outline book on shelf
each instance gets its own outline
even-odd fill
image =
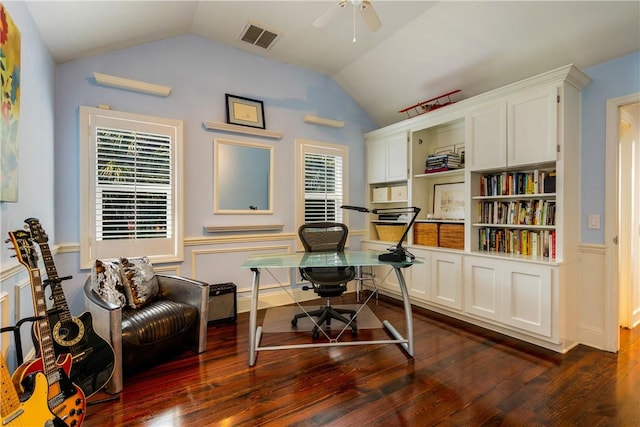
[[[547,230],[507,229],[483,227],[478,230],[478,250],[483,252],[511,254],[544,258],[555,259],[556,255],[556,234],[555,230]]]
[[[449,153],[443,153],[439,154],[429,155],[426,161],[425,168],[425,173],[441,171],[445,168],[447,168],[443,170],[457,169],[461,168],[461,160],[459,154]]]
[[[550,193],[555,193],[555,171],[543,171],[536,169],[532,171],[514,172],[504,172],[496,174],[490,174],[481,176],[480,181],[480,196],[501,196]]]
[[[488,201],[478,202],[477,216],[478,222],[485,224],[525,225],[546,226],[551,226],[555,225],[555,212],[556,202],[552,200],[536,199],[531,200],[503,201]]]

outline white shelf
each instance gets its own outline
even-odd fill
[[[471,226],[478,227],[505,228],[517,229],[538,230],[553,230],[557,227],[554,225],[536,225],[514,224],[499,224],[479,223],[475,223]]]
[[[556,193],[537,193],[535,194],[523,194],[507,195],[485,196],[473,196],[472,199],[475,200],[503,200],[526,199],[556,199]]]
[[[446,171],[436,172],[430,173],[426,173],[414,175],[414,178],[430,178],[450,176],[463,176],[464,174],[465,169],[463,168],[459,168],[461,169],[454,169]]]
[[[241,232],[264,231],[282,231],[284,224],[259,224],[257,225],[231,225],[209,226],[204,226],[207,232],[213,233],[230,232]]]
[[[130,90],[138,92],[166,97],[171,93],[171,87],[134,80],[124,78],[105,74],[96,72],[94,72],[94,78],[99,85]]]
[[[340,128],[344,127],[345,123],[344,121],[335,120],[313,115],[306,115],[302,118],[305,123],[312,124],[327,126],[329,127]]]
[[[204,121],[203,124],[206,129],[213,130],[217,130],[250,135],[274,139],[281,139],[283,135],[281,132],[270,131],[265,129],[255,128],[211,121]]]

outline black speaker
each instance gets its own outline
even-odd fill
[[[208,319],[209,324],[213,324],[232,323],[236,321],[237,317],[236,294],[236,285],[233,283],[222,283],[220,284],[214,284],[210,285],[209,296]]]

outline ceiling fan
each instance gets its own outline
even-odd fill
[[[312,25],[317,28],[321,28],[325,26],[340,10],[345,8],[349,4],[353,4],[353,42],[356,42],[355,31],[355,21],[356,9],[358,9],[365,23],[370,31],[375,32],[382,26],[382,24],[370,1],[366,0],[340,0],[318,18]]]

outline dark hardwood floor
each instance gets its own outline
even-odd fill
[[[208,350],[200,355],[187,352],[168,362],[126,378],[124,391],[114,400],[90,405],[84,426],[255,426],[259,425],[336,426],[482,426],[489,425],[522,426],[640,426],[640,327],[621,331],[621,351],[616,354],[579,346],[563,355],[420,309],[414,309],[415,358],[411,359],[396,345],[355,346],[259,352],[255,368],[247,365],[248,314],[240,314],[237,324],[209,327]],[[388,319],[403,333],[403,310],[397,303],[381,297],[378,307],[369,303],[379,319]],[[310,333],[265,334],[262,344],[284,340],[311,340]],[[387,337],[383,330],[360,330],[360,337]],[[342,302],[351,303],[354,296],[346,295]],[[101,393],[92,397],[92,402],[107,396]]]

